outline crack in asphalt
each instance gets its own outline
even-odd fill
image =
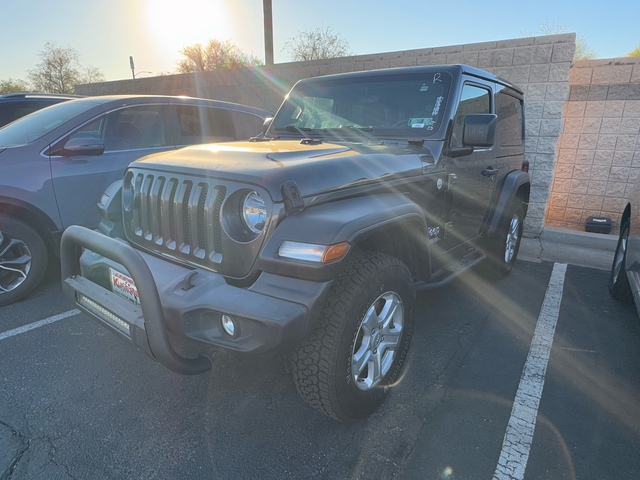
[[[68,477],[73,480],[78,480],[71,472],[68,465],[57,462],[55,458],[56,448],[54,443],[54,439],[47,437],[42,438],[48,446],[48,457],[50,462],[58,467],[63,469]]]
[[[31,445],[31,441],[23,435],[15,428],[11,425],[7,423],[0,420],[0,425],[4,426],[11,432],[13,437],[17,439],[20,447],[17,453],[9,464],[8,468],[4,471],[0,477],[0,480],[10,480],[16,467],[24,455]]]

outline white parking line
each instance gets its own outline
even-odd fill
[[[26,332],[43,326],[48,325],[80,313],[79,309],[74,309],[69,311],[29,324],[4,332],[0,334],[0,341]]]
[[[554,264],[551,276],[536,326],[530,349],[523,371],[512,409],[511,415],[504,438],[501,452],[494,476],[494,480],[523,480],[534,433],[538,409],[544,385],[545,376],[562,298],[564,282],[567,264]]]

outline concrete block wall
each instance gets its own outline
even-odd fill
[[[575,48],[575,34],[563,34],[460,45],[371,54],[306,62],[295,62],[266,66],[241,68],[222,71],[144,78],[77,86],[75,93],[89,95],[118,94],[116,93],[186,95],[243,103],[275,111],[290,88],[299,79],[328,74],[384,68],[461,63],[487,70],[516,84],[525,91],[526,139],[526,156],[530,163],[532,190],[528,217],[525,226],[525,235],[538,236],[542,230],[556,161],[556,150],[563,123],[563,107],[569,95],[569,72]]]
[[[586,219],[590,216],[602,216],[611,218],[614,222],[614,234],[619,228],[618,223],[630,188],[640,173],[640,58],[617,58],[598,60],[576,61],[570,71],[570,92],[568,101],[565,106],[564,129],[560,142],[557,164],[545,221],[547,225],[583,231]]]

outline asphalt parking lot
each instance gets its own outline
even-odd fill
[[[0,479],[164,478],[332,478],[478,479],[483,478],[638,478],[640,474],[640,322],[633,306],[617,304],[606,292],[607,270],[550,261],[526,249],[509,279],[490,283],[470,272],[448,287],[421,294],[410,362],[406,374],[381,409],[364,422],[343,425],[314,413],[297,396],[282,355],[246,358],[221,353],[212,372],[191,378],[171,374],[80,313],[61,294],[55,273],[30,299],[0,309],[0,387],[4,395],[0,407]]]

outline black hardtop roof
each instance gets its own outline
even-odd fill
[[[344,78],[363,78],[372,76],[395,75],[423,73],[447,72],[453,75],[462,74],[462,73],[496,82],[513,89],[522,94],[524,93],[519,87],[512,83],[487,71],[467,65],[461,64],[456,64],[452,65],[438,65],[391,68],[342,73],[310,78],[301,80],[299,83],[304,83],[321,80],[328,80]]]

